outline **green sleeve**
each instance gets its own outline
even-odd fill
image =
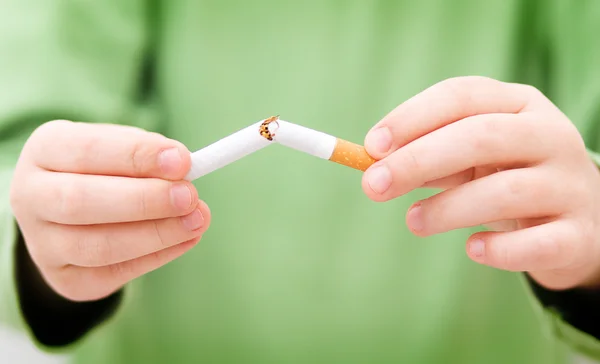
[[[597,167],[598,166],[600,169],[600,153],[593,151],[588,149],[588,153],[590,157]]]
[[[48,343],[40,341],[40,337],[33,328],[44,324],[32,322],[32,317],[23,313],[23,284],[18,278],[17,250],[20,234],[10,207],[9,190],[12,174],[22,146],[32,131],[44,122],[55,119],[64,119],[91,122],[135,125],[150,130],[158,131],[158,118],[152,107],[151,87],[144,83],[147,61],[152,50],[151,38],[149,34],[151,14],[144,0],[116,0],[94,1],[0,0],[0,105],[0,324],[8,325],[27,334],[40,347],[47,350],[64,349],[74,341],[50,348]],[[99,320],[89,322],[89,327],[81,328],[75,339],[80,339],[113,316],[123,304],[119,301],[118,305]],[[45,313],[41,308],[35,311],[41,318]]]
[[[533,82],[545,92],[548,96],[569,118],[578,128],[584,139],[591,159],[600,167],[600,20],[600,2],[592,0],[572,1],[564,0],[538,1],[540,17],[537,25],[542,31],[536,35],[536,61],[530,64],[528,69],[545,75]],[[575,290],[561,291],[552,291],[542,288],[523,274],[524,283],[532,304],[541,321],[546,332],[565,343],[575,351],[600,361],[600,291]]]
[[[597,309],[600,305],[600,292],[593,292],[574,289],[566,291],[550,291],[538,285],[525,274],[521,275],[524,286],[535,313],[541,322],[544,333],[550,337],[558,339],[576,352],[600,361],[600,314]]]

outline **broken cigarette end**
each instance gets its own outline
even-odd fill
[[[275,116],[272,116],[266,119],[260,124],[259,129],[259,134],[264,138],[272,142],[275,136],[275,133],[279,127],[278,118],[279,120],[279,115]],[[275,127],[272,126],[275,125]]]
[[[364,172],[373,164],[377,161],[369,155],[364,147],[360,145],[338,138],[337,139],[333,152],[329,160],[333,162],[347,166]]]

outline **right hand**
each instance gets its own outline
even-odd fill
[[[210,212],[206,204],[199,200],[195,187],[184,178],[191,166],[190,153],[184,145],[161,135],[132,127],[106,124],[91,124],[66,121],[51,121],[39,127],[26,142],[16,167],[11,187],[11,205],[31,258],[50,287],[65,298],[75,301],[91,301],[109,296],[131,280],[160,267],[184,254],[198,242],[210,224]]]

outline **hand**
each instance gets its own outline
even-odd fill
[[[366,136],[365,147],[373,157],[380,160],[364,173],[363,190],[374,201],[387,201],[422,187],[442,188],[442,192],[414,204],[407,213],[407,223],[411,231],[419,236],[427,236],[461,228],[488,225],[492,230],[474,234],[467,241],[467,255],[476,262],[505,270],[527,272],[540,284],[551,289],[600,286],[600,174],[588,155],[578,129],[541,92],[530,86],[506,83],[480,77],[466,77],[446,80],[431,87],[402,104],[381,120]]]
[[[73,301],[84,301],[101,299],[116,291],[129,281],[161,266],[182,255],[196,244],[209,225],[210,215],[208,207],[200,201],[193,185],[183,179],[191,165],[190,154],[182,144],[157,134],[144,131],[133,127],[53,121],[40,126],[27,141],[17,164],[11,188],[11,205],[31,257],[46,281],[57,293]]]

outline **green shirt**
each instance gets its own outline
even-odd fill
[[[200,1],[196,0],[144,1],[35,1],[2,0],[0,16],[0,160],[3,166],[0,229],[0,320],[26,332],[42,350],[56,351],[38,340],[21,312],[14,271],[17,234],[7,197],[11,173],[25,138],[43,121],[59,119],[128,124],[160,132],[196,150],[271,114],[360,144],[369,128],[395,106],[432,84],[453,76],[476,75],[532,84],[543,90],[577,125],[591,151],[600,146],[600,1],[439,0],[413,1]],[[60,351],[72,352],[75,363],[465,363],[565,363],[570,347],[600,358],[600,342],[561,319],[535,297],[520,274],[500,271],[470,262],[465,253],[465,240],[477,229],[465,229],[427,238],[413,237],[403,222],[409,205],[435,192],[419,190],[387,203],[373,203],[361,192],[360,172],[274,145],[196,181],[200,196],[212,207],[212,225],[199,245],[181,258],[127,285],[124,299],[110,315]]]

